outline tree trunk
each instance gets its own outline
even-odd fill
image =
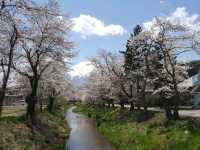
[[[170,107],[165,107],[166,116],[168,120],[171,120],[173,115],[171,111]]]
[[[43,101],[44,100],[40,99],[40,112],[43,112]]]
[[[132,102],[130,102],[130,110],[131,112],[134,111],[134,103]]]
[[[146,99],[146,95],[145,91],[143,91],[142,96],[143,102],[144,112],[147,113],[148,113],[148,107],[147,104],[148,106]]]
[[[136,102],[137,110],[140,110],[140,105],[137,103],[139,102],[140,90],[139,91],[140,87],[139,78],[137,74],[136,81],[136,86],[137,90],[136,88],[137,96]]]
[[[130,105],[130,111],[132,112],[134,109],[134,105],[133,100],[131,100]],[[133,97],[133,85],[129,85],[131,86],[129,87],[130,89],[130,93],[132,99]]]
[[[108,106],[110,109],[111,105],[110,102],[108,100]]]
[[[111,104],[113,108],[115,107],[114,102],[113,98],[112,100],[111,98]]]
[[[121,109],[122,109],[126,108],[124,106],[124,102],[121,101],[120,103]]]
[[[6,76],[4,75],[3,79],[3,83],[0,93],[0,118],[2,114],[4,100],[7,87],[7,82],[9,77],[10,71],[10,70],[9,68]]]
[[[2,85],[0,93],[0,118],[2,114],[2,112],[3,102],[5,97],[5,93],[7,88],[7,83],[10,75],[12,62],[13,62],[13,58],[14,48],[18,38],[17,29],[15,25],[13,25],[13,29],[14,29],[9,41],[10,47],[8,55],[8,64],[4,64],[4,62],[2,59],[1,65],[3,72],[2,70],[3,74]],[[6,71],[5,66],[7,66],[7,70]]]
[[[163,106],[165,110],[165,114],[168,120],[172,120],[173,116],[172,110],[171,109],[171,105],[172,105],[169,99],[166,99],[164,95],[163,94],[162,92],[160,95],[160,96],[163,100],[162,101],[162,106]]]
[[[179,119],[179,114],[178,109],[180,101],[180,94],[178,90],[177,79],[176,80],[176,75],[175,70],[176,72],[175,65],[174,67],[173,63],[171,63],[172,70],[173,72],[172,73],[173,77],[172,75],[173,81],[173,85],[175,93],[174,106],[174,110],[173,117],[175,120]]]
[[[115,106],[113,101],[112,104],[112,108],[116,107]]]
[[[48,111],[52,113],[53,111],[53,109],[55,98],[51,96],[49,98],[48,110],[50,110]]]
[[[31,78],[30,81],[32,90],[30,95],[27,100],[27,115],[26,113],[27,119],[29,122],[30,123],[33,125],[37,124],[36,123],[36,111],[35,113],[37,99],[37,95],[38,79],[36,78]]]
[[[148,108],[145,104],[144,109],[144,111],[147,115],[148,111]]]
[[[0,118],[2,116],[3,104],[4,99],[5,95],[5,90],[2,90],[0,93]]]
[[[10,71],[11,67],[10,69],[11,66],[8,66],[7,72],[4,72],[3,77],[2,83],[3,82],[2,86],[0,90],[1,90],[0,93],[0,118],[2,114],[3,105],[6,91],[7,87],[7,83],[10,75]]]
[[[33,96],[33,95],[29,98],[27,108],[27,116],[26,114],[28,122],[32,124],[33,125],[35,125],[36,121],[35,107],[36,103],[36,96]]]
[[[176,120],[180,118],[179,116],[179,112],[178,112],[180,100],[180,96],[176,82],[174,81],[175,82],[174,85],[175,94],[174,105],[174,109],[173,118]]]
[[[178,105],[175,105],[174,108],[173,119],[176,120],[180,118],[179,116]]]

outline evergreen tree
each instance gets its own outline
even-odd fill
[[[125,54],[124,55],[124,60],[125,60],[124,64],[124,68],[127,75],[128,74],[132,71],[136,69],[137,69],[138,66],[139,68],[139,63],[138,63],[140,60],[140,58],[138,58],[139,51],[138,53],[137,50],[139,46],[139,43],[138,46],[135,42],[133,45],[134,38],[139,35],[142,31],[142,29],[140,25],[138,25],[134,28],[133,33],[135,34],[131,34],[130,37],[127,42],[126,47],[126,51],[121,53]]]
[[[140,25],[136,25],[136,26],[133,31],[133,33],[131,33],[130,37],[127,41],[126,47],[126,51],[122,52],[124,55],[124,65],[123,65],[125,72],[126,77],[130,79],[132,83],[129,88],[130,88],[130,94],[132,98],[132,100],[130,100],[131,107],[130,110],[132,111],[134,108],[134,104],[137,98],[137,96],[133,100],[133,84],[136,83],[136,92],[138,96],[139,90],[139,81],[138,76],[137,69],[139,66],[139,59],[137,50],[139,46],[135,42],[133,45],[134,40],[142,31],[142,27]],[[134,78],[136,79],[133,79]]]

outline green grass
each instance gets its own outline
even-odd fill
[[[63,150],[64,148],[66,138],[69,136],[70,130],[64,117],[66,109],[71,106],[64,100],[65,99],[59,98],[56,103],[56,107],[55,108],[54,113],[49,113],[46,109],[42,112],[38,112],[37,119],[37,124],[33,130],[32,130],[27,126],[25,118],[23,114],[25,113],[25,109],[21,107],[16,106],[14,107],[8,107],[4,108],[3,115],[4,116],[0,118],[0,150],[44,150],[42,149],[49,150]]]
[[[98,128],[101,133],[114,145],[115,145],[116,149],[123,150],[200,150],[200,121],[196,119],[184,118],[178,121],[168,121],[163,113],[156,113],[150,112],[146,118],[143,111],[138,111],[131,113],[127,110],[120,110],[120,108],[104,108],[96,106],[82,105],[77,105],[76,111],[88,116],[96,119]]]

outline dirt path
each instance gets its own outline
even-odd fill
[[[191,117],[200,118],[200,110],[179,110],[180,115],[182,116]],[[164,110],[159,108],[149,108],[149,110],[161,112],[165,111]]]
[[[181,110],[179,111],[181,116],[193,117],[197,118],[195,117],[200,118],[200,110]]]
[[[200,118],[200,109],[195,109],[197,110],[179,110],[180,115],[182,116],[191,117]],[[159,108],[148,108],[148,110],[162,112],[164,112],[164,110]],[[131,107],[127,105],[126,105],[127,108]],[[116,106],[119,107],[121,106]]]

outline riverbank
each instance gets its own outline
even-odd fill
[[[200,119],[184,118],[178,121],[168,121],[165,117],[163,113],[148,112],[150,113],[146,117],[142,111],[138,111],[130,113],[128,109],[121,110],[120,108],[109,108],[87,105],[78,105],[74,111],[79,112],[83,114],[96,119],[97,121],[98,130],[114,145],[115,145],[116,149],[123,150],[196,150],[200,148]]]
[[[41,150],[45,149],[52,150],[63,150],[65,145],[65,141],[68,136],[69,136],[70,130],[70,129],[65,119],[65,112],[70,106],[64,99],[58,98],[54,112],[55,113],[50,113],[45,109],[44,108],[43,112],[39,112],[37,116],[37,125],[32,129],[27,126],[24,115],[25,111],[25,108],[17,106],[12,107],[4,109],[3,116],[0,120],[0,150]]]

